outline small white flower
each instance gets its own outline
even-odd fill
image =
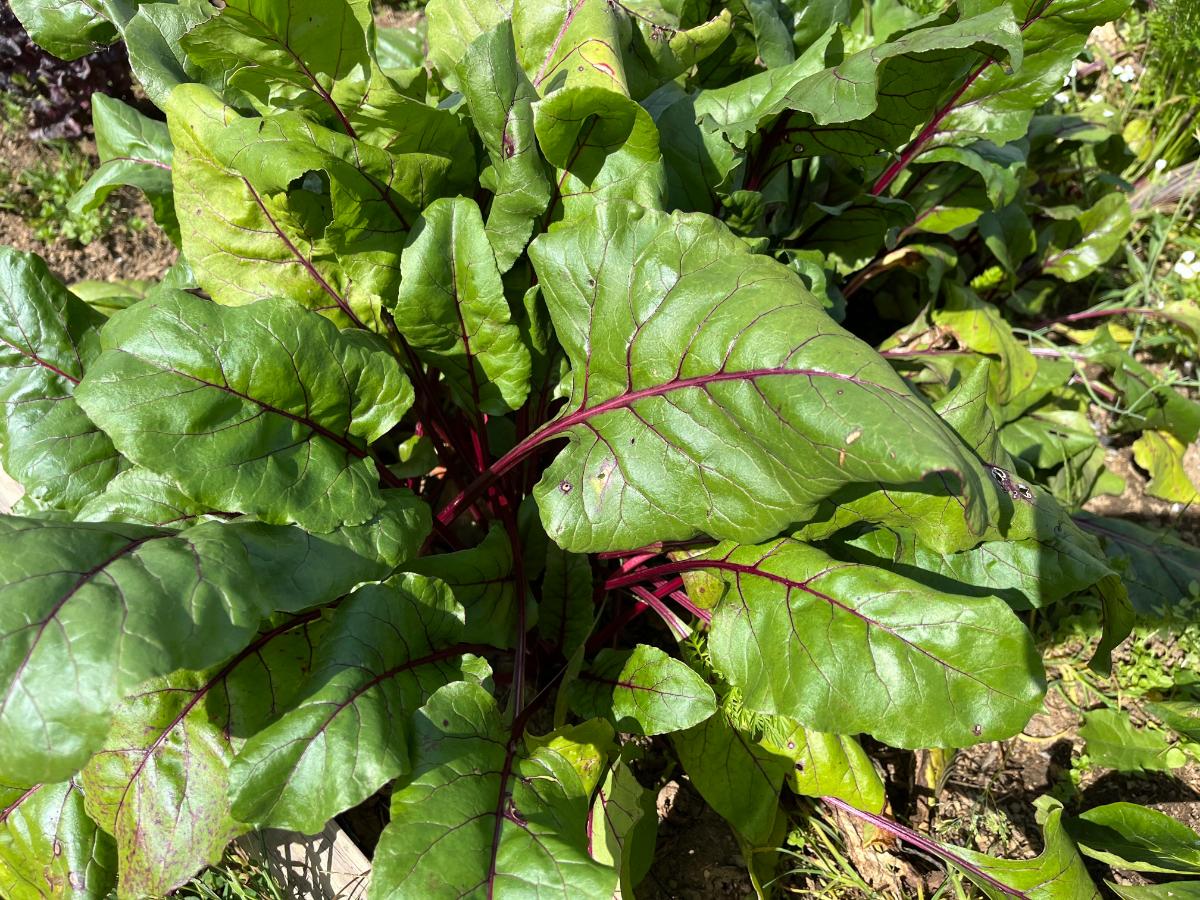
[[[1199,273],[1197,267],[1180,260],[1175,263],[1172,270],[1182,279],[1186,281],[1194,280]]]
[[[1130,67],[1120,73],[1118,77],[1122,83],[1129,83],[1135,80],[1136,76],[1136,72]]]
[[[1122,64],[1117,64],[1119,65],[1114,66],[1111,71],[1113,75],[1119,78],[1123,75],[1127,68]]]
[[[1088,102],[1092,104],[1096,104],[1102,102],[1104,98],[1099,92],[1091,94],[1088,98]]]
[[[1054,95],[1054,99],[1061,104],[1067,103],[1070,99],[1071,95],[1067,92],[1060,92]]]
[[[1154,164],[1154,170],[1160,173],[1166,169],[1167,165],[1167,161],[1163,158],[1159,158]]]
[[[1103,110],[1103,118],[1112,118],[1115,114],[1113,110]]]
[[[1180,258],[1183,263],[1190,265],[1196,260],[1197,255],[1194,250],[1188,249],[1182,253]]]

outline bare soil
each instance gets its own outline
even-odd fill
[[[18,212],[0,209],[0,244],[40,254],[58,277],[68,284],[84,280],[156,279],[176,260],[177,252],[160,228],[154,223],[151,209],[139,192],[124,187],[110,197],[109,202],[116,204],[116,227],[93,243],[83,246],[62,241],[47,245],[36,238],[25,216]],[[0,129],[0,163],[13,172],[51,161],[57,156],[53,150],[17,129]],[[79,151],[98,164],[93,143],[85,140],[78,144]],[[147,224],[139,231],[122,226],[134,216]]]

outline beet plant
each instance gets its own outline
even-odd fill
[[[1135,614],[1181,598],[1170,567],[1196,567],[1184,544],[1162,550],[1143,528],[1072,513],[1111,479],[1083,412],[1098,390],[1127,430],[1194,440],[1200,409],[1128,355],[1119,331],[1022,339],[1009,323],[1069,314],[1126,233],[1132,214],[1121,183],[1101,170],[1120,142],[1108,126],[1048,108],[1091,29],[1122,15],[1128,0],[962,0],[927,16],[898,3],[782,2],[431,0],[425,36],[376,28],[364,0],[101,3],[13,0],[32,37],[64,55],[122,38],[134,73],[165,123],[107,98],[94,104],[102,165],[74,202],[92,207],[122,183],[145,190],[181,259],[145,297],[77,297],[33,255],[0,249],[1,462],[26,493],[0,525],[0,871],[6,896],[161,897],[219,858],[229,841],[256,827],[318,832],[329,819],[388,789],[391,817],[373,856],[372,897],[632,897],[653,856],[656,816],[638,761],[648,745],[673,755],[707,803],[730,823],[765,884],[797,797],[815,797],[947,861],[992,896],[1096,897],[1061,808],[1043,809],[1047,851],[1035,861],[1004,861],[943,845],[896,822],[862,737],[896,748],[955,748],[1014,736],[1040,708],[1046,681],[1028,615],[1068,600],[1098,604],[1106,630],[1093,665],[1102,670]],[[1080,844],[1108,862],[1103,813]],[[1094,178],[1064,179],[1063,166],[1086,155]],[[1167,317],[1163,341],[1186,340]]]

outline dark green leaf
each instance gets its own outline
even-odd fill
[[[40,257],[0,246],[0,401],[4,406],[4,417],[0,424],[0,442],[3,448],[3,468],[24,487],[29,497],[39,503],[73,511],[97,493],[118,473],[122,461],[108,437],[96,428],[76,403],[74,391],[99,352],[98,330],[105,318],[69,292],[50,272]]]
[[[460,681],[440,689],[415,716],[414,772],[410,781],[392,795],[391,821],[382,835],[373,860],[371,899],[465,895],[477,892],[498,896],[534,895],[545,898],[610,897],[618,882],[618,871],[589,858],[586,828],[591,801],[570,761],[548,745],[527,753],[503,728],[493,698],[479,685]]]
[[[64,59],[76,59],[112,43],[117,37],[117,31],[112,22],[88,0],[10,0],[9,6],[24,28],[39,45],[52,54]]]
[[[1118,869],[1179,874],[1200,874],[1200,835],[1185,824],[1163,813],[1134,803],[1119,802],[1091,809],[1067,820],[1066,830],[1086,854]]]
[[[1098,536],[1110,558],[1121,572],[1135,610],[1142,615],[1154,616],[1193,597],[1200,596],[1200,550],[1181,540],[1174,533],[1153,530],[1125,520],[1098,516],[1081,511],[1073,517],[1082,529]]]
[[[382,509],[377,467],[365,448],[397,423],[412,401],[412,389],[394,357],[384,350],[342,335],[331,322],[288,301],[269,300],[239,308],[223,307],[177,291],[141,303],[110,318],[102,337],[104,350],[78,390],[81,405],[129,458],[176,481],[187,495],[216,509],[251,513],[273,523],[295,522],[318,533],[367,521]]]
[[[785,539],[760,546],[722,546],[687,564],[717,570],[729,587],[713,618],[710,650],[715,669],[741,692],[746,706],[760,712],[792,717],[815,730],[854,734],[862,731],[896,747],[963,746],[1017,734],[1039,707],[1044,690],[1042,666],[1029,632],[1004,602],[993,597],[968,598],[941,593],[883,569],[854,564],[840,564],[811,546]]]

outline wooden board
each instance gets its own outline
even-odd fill
[[[293,832],[269,829],[243,836],[237,843],[250,855],[264,864],[282,887],[286,900],[365,900],[371,867],[370,861],[335,822],[330,822],[318,836],[306,836]]]

